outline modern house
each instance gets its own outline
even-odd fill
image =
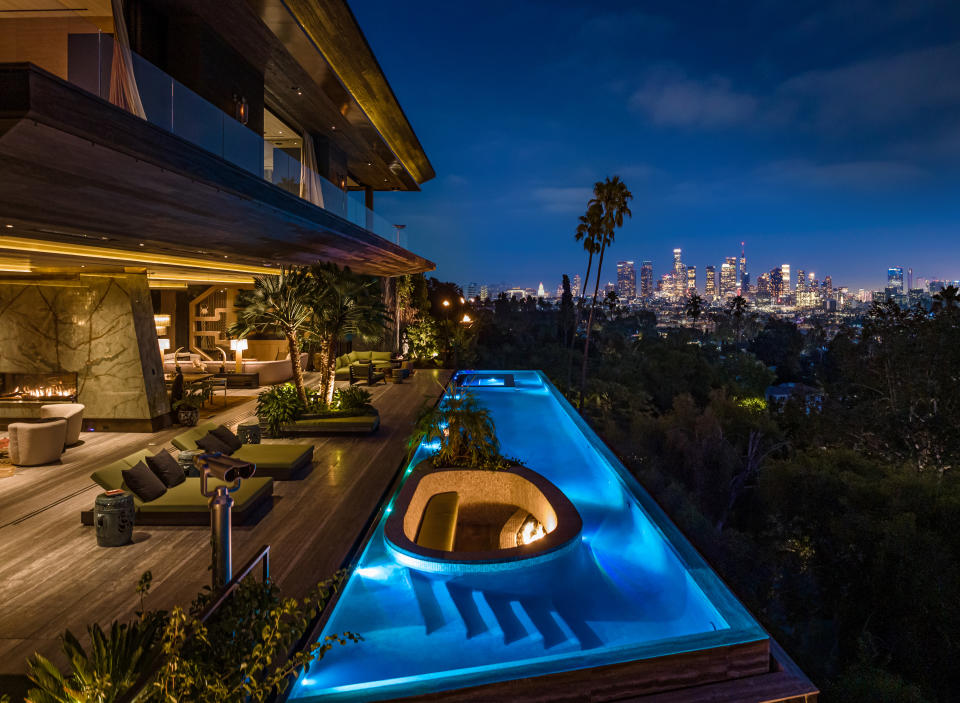
[[[345,1],[97,0],[79,4],[21,0],[3,4],[0,24],[0,419],[33,415],[35,401],[51,397],[75,397],[86,406],[87,428],[143,431],[162,427],[169,411],[160,350],[182,349],[216,362],[230,346],[227,331],[234,295],[258,274],[270,274],[283,266],[327,260],[382,277],[432,270],[433,264],[399,245],[399,232],[374,211],[375,191],[416,190],[435,173]],[[251,343],[246,357],[279,360],[277,345]]]

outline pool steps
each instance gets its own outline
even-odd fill
[[[588,624],[574,612],[556,606],[552,599],[529,596],[520,597],[462,586],[450,581],[429,578],[414,570],[406,570],[428,635],[451,623],[464,627],[467,639],[483,636],[502,638],[505,645],[531,637],[540,637],[545,650],[564,645],[582,649],[591,649],[603,645],[602,641]],[[445,613],[456,613],[456,617],[446,618]]]

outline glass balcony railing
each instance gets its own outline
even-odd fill
[[[134,72],[141,101],[148,121],[261,178],[300,197],[301,180],[306,170],[300,160],[274,145],[139,55],[132,54]],[[110,34],[99,33],[70,35],[68,58],[68,80],[108,101],[113,55],[113,38]],[[406,233],[397,231],[389,221],[366,207],[362,191],[344,191],[311,169],[322,196],[322,203],[315,203],[332,213],[401,246],[406,246]]]

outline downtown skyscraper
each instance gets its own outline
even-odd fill
[[[646,260],[642,262],[640,273],[640,297],[646,299],[652,298],[654,293],[654,283],[652,261]]]
[[[737,277],[737,260],[735,256],[727,256],[725,262],[721,265],[720,280],[720,296],[723,297],[736,294],[737,284],[736,275]]]
[[[617,263],[617,296],[622,301],[629,301],[636,298],[636,269],[633,261],[621,261]]]
[[[704,293],[707,298],[716,298],[718,295],[718,291],[715,266],[711,265],[705,266],[705,278]]]

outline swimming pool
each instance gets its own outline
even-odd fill
[[[540,371],[480,371],[470,372],[469,390],[492,414],[504,454],[518,458],[554,483],[575,505],[583,520],[582,538],[576,549],[561,558],[519,570],[460,575],[430,575],[404,567],[384,542],[384,522],[397,495],[390,499],[321,635],[351,630],[364,637],[361,643],[335,647],[295,682],[288,700],[380,700],[554,673],[768,639],[765,633],[614,456]],[[430,449],[421,446],[405,473],[430,454]],[[498,380],[510,377],[512,386]]]

